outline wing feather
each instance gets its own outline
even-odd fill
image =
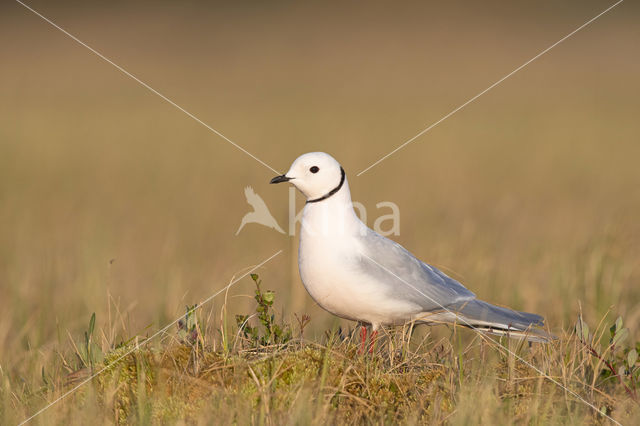
[[[382,236],[367,228],[366,235],[362,236],[361,247],[362,255],[359,260],[361,271],[373,280],[386,283],[385,287],[389,288],[388,298],[405,301],[418,306],[425,312],[440,309],[452,304],[475,299],[475,294],[466,288],[462,284],[448,276],[438,269],[419,260],[399,244]]]

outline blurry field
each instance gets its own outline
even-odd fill
[[[484,300],[543,315],[555,334],[571,333],[581,305],[584,319],[595,326],[608,312],[607,323],[621,315],[630,331],[629,343],[640,339],[640,138],[640,72],[638,7],[627,1],[361,177],[357,173],[607,7],[605,2],[440,3],[431,5],[268,5],[257,2],[236,7],[186,2],[125,3],[72,2],[62,5],[34,0],[30,5],[279,171],[284,172],[297,155],[314,149],[329,152],[344,165],[354,198],[368,207],[369,225],[386,210],[374,208],[379,201],[394,201],[401,209],[400,235],[394,238],[412,252],[456,277]],[[244,214],[250,211],[242,190],[251,185],[286,230],[289,192],[267,184],[274,173],[183,114],[16,3],[5,2],[0,13],[0,239],[0,377],[4,391],[0,409],[11,422],[19,421],[45,401],[20,406],[20,394],[42,383],[42,368],[59,369],[59,354],[71,351],[71,340],[80,341],[93,311],[104,349],[118,340],[154,332],[249,268],[282,249],[283,253],[258,271],[266,286],[276,291],[276,310],[289,322],[295,313],[312,316],[304,337],[319,343],[337,320],[314,304],[301,286],[297,272],[297,240],[253,223],[234,236]],[[252,282],[247,277],[232,288],[226,308],[230,315],[251,313],[254,307]],[[220,327],[222,296],[204,309],[212,331]]]

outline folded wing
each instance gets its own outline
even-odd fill
[[[389,292],[388,297],[405,301],[419,306],[423,312],[441,309],[450,305],[475,299],[475,294],[436,268],[421,261],[399,244],[380,235],[367,228],[367,233],[361,237],[361,256],[359,260],[362,273],[366,274],[376,281],[386,282]]]

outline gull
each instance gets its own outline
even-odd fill
[[[254,211],[248,213],[242,218],[240,226],[235,235],[237,236],[244,226],[249,223],[257,223],[272,228],[281,233],[285,233],[270,212],[263,199],[257,194],[255,192],[252,187],[249,186],[245,188],[245,196],[248,204],[249,204],[253,207]]]
[[[299,156],[284,175],[273,177],[271,184],[290,182],[307,198],[302,215],[298,262],[300,276],[304,286],[313,300],[325,310],[341,318],[356,321],[361,325],[362,349],[366,340],[367,328],[371,328],[371,343],[375,337],[380,326],[390,326],[408,323],[451,324],[467,327],[486,334],[501,335],[537,342],[545,342],[554,338],[542,329],[544,318],[538,315],[496,306],[478,299],[474,293],[435,267],[424,263],[399,244],[380,235],[366,226],[358,217],[353,208],[349,186],[344,169],[331,155],[321,152],[311,152]]]

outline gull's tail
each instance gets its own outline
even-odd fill
[[[456,323],[485,333],[516,338],[523,338],[529,341],[536,342],[547,342],[552,340],[556,337],[548,333],[542,328],[544,324],[544,318],[535,314],[515,311],[507,308],[496,306],[480,300],[475,299],[470,301],[458,303],[447,307],[451,312],[455,312],[458,316]]]

